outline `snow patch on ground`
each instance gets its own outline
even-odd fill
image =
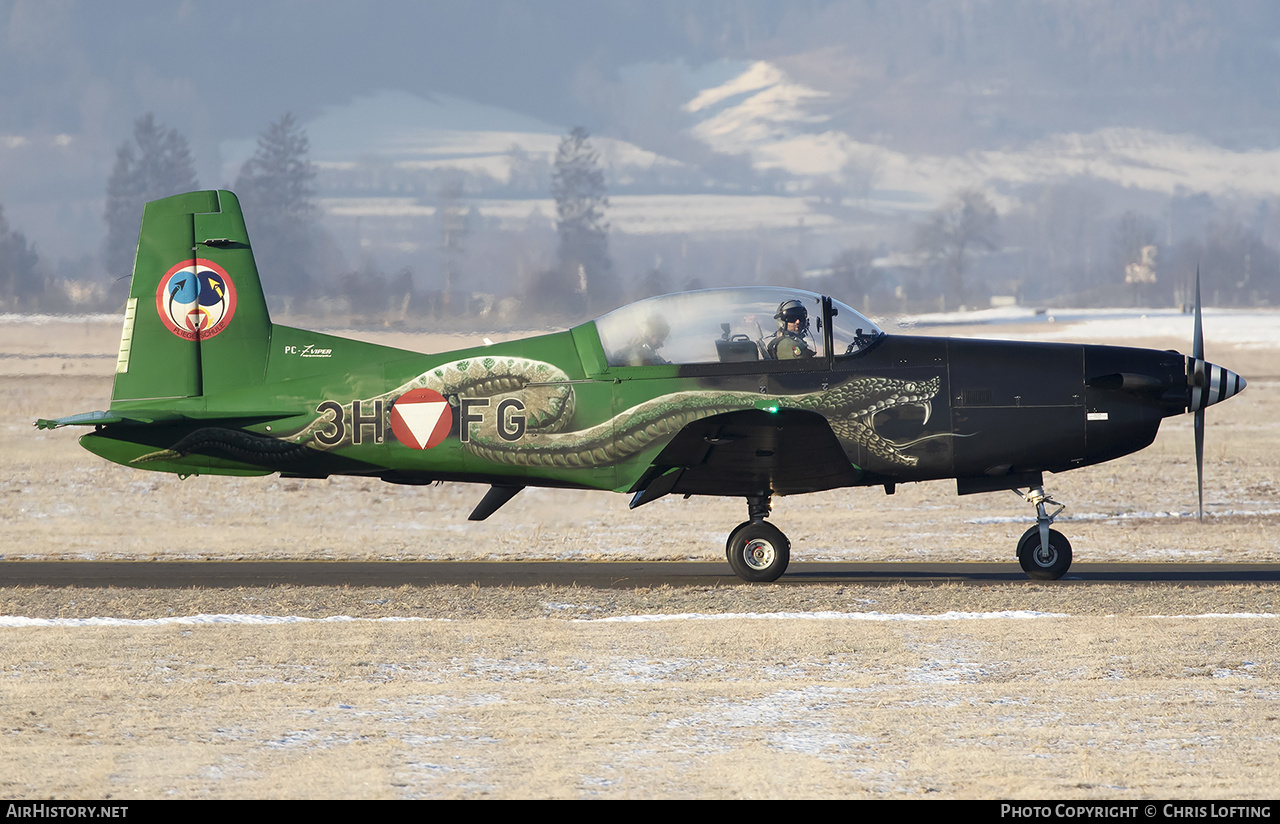
[[[1015,306],[956,313],[939,313],[874,319],[886,333],[927,334],[1005,340],[1033,340],[1090,343],[1100,341],[1143,339],[1163,337],[1185,338],[1190,346],[1194,317],[1176,308],[1144,308],[1122,309],[1073,308],[1049,309]],[[1204,334],[1209,344],[1268,346],[1280,344],[1280,309],[1221,309],[1208,307],[1203,309]],[[967,329],[949,333],[946,326],[981,326],[979,332]],[[1017,325],[1016,329],[1004,330],[1000,327]]]
[[[577,619],[573,623],[645,623],[675,621],[774,620],[837,620],[879,622],[928,622],[937,621],[1058,619],[1074,617],[1068,614],[1019,610],[992,612],[949,612],[938,614],[882,613],[876,612],[854,613],[828,611],[806,612],[740,613],[709,614],[695,613],[635,615]],[[360,618],[345,616],[318,618],[241,614],[202,615],[146,619],[133,619],[104,617],[86,618],[33,618],[18,616],[0,616],[0,628],[81,627],[121,627],[212,624],[265,625],[316,623],[349,623],[364,622],[383,623],[445,621],[450,619],[415,617]],[[1152,615],[1150,619],[1274,619],[1280,616],[1272,613],[1211,613],[1200,615]]]
[[[1065,514],[1058,517],[1056,521],[1107,521],[1161,519],[1167,518],[1184,519],[1199,519],[1199,514],[1194,511],[1141,511],[1106,513],[1081,513]],[[1205,512],[1204,517],[1209,519],[1229,517],[1262,517],[1280,514],[1280,509],[1245,510],[1235,509],[1226,509],[1213,512]],[[963,523],[978,524],[1026,523],[1028,519],[1024,517],[1008,516],[984,516],[974,518],[964,519]]]

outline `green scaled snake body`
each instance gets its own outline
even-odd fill
[[[550,363],[517,357],[488,357],[460,360],[435,367],[388,392],[360,402],[363,409],[380,400],[388,412],[396,399],[413,389],[428,388],[455,402],[458,397],[485,398],[495,405],[508,398],[519,400],[528,419],[525,434],[517,441],[508,441],[498,437],[494,415],[470,424],[465,448],[476,456],[495,463],[532,467],[600,467],[617,463],[673,436],[693,421],[716,414],[757,408],[762,396],[756,392],[725,390],[688,390],[666,394],[647,400],[590,427],[566,431],[576,410],[573,386],[565,372]],[[940,389],[940,378],[913,381],[879,377],[855,377],[827,390],[775,397],[780,407],[812,411],[824,416],[849,453],[855,444],[886,461],[912,467],[919,459],[901,450],[932,436],[905,443],[891,441],[876,433],[874,417],[882,411],[905,405],[923,406],[927,423],[931,402]],[[324,445],[314,435],[333,426],[333,415],[326,413],[284,440],[322,450],[346,445],[350,440]],[[351,403],[343,404],[343,415],[350,421]]]

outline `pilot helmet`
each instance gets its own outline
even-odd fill
[[[780,330],[785,330],[787,323],[799,321],[798,332],[803,335],[807,333],[809,328],[808,317],[808,311],[802,302],[797,299],[789,299],[781,303],[774,317]]]
[[[666,320],[660,315],[654,314],[647,317],[641,324],[641,333],[643,337],[656,341],[656,345],[661,345],[666,339],[670,332],[670,327]]]

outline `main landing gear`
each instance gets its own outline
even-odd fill
[[[1020,565],[1030,578],[1042,580],[1055,580],[1061,578],[1068,570],[1072,561],[1072,550],[1069,541],[1058,531],[1049,528],[1066,506],[1050,498],[1041,486],[1030,488],[1026,493],[1018,492],[1024,500],[1036,507],[1037,514],[1036,525],[1027,530],[1018,542],[1017,555]],[[1046,512],[1046,503],[1058,507],[1050,514]]]
[[[768,495],[748,496],[749,520],[736,527],[729,535],[726,544],[726,557],[735,574],[746,582],[773,582],[786,572],[790,557],[790,541],[780,529],[765,521],[771,510],[770,499]],[[1017,557],[1022,568],[1029,577],[1040,580],[1056,580],[1066,574],[1072,562],[1072,548],[1065,536],[1049,527],[1066,506],[1049,497],[1041,485],[1017,494],[1037,508],[1036,524],[1022,535],[1017,545]],[[1057,507],[1051,512],[1047,511],[1046,504]]]
[[[748,498],[749,520],[741,524],[731,532],[726,543],[726,553],[729,564],[738,577],[749,582],[771,582],[777,580],[785,571],[789,563],[790,542],[782,531],[764,520],[770,514],[769,496],[752,496]]]

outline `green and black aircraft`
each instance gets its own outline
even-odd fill
[[[1097,345],[1003,342],[885,334],[867,318],[833,298],[793,289],[755,287],[698,291],[645,299],[563,332],[439,354],[417,353],[271,323],[239,203],[228,191],[201,191],[165,198],[145,207],[109,410],[35,422],[38,427],[92,426],[79,440],[89,451],[122,465],[181,474],[267,475],[304,479],[353,474],[406,485],[458,480],[491,485],[469,517],[486,519],[527,485],[627,492],[634,508],[670,493],[745,497],[749,518],[730,532],[725,551],[735,574],[748,581],[775,581],[789,565],[790,542],[767,518],[774,497],[843,487],[881,485],[890,495],[903,482],[954,479],[961,494],[1014,489],[1036,507],[1037,517],[1016,548],[1021,565],[1033,578],[1061,578],[1071,563],[1070,543],[1050,525],[1063,507],[1044,493],[1043,475],[1107,461],[1149,446],[1165,416],[1194,412],[1198,468],[1203,464],[1203,409],[1244,389],[1240,376],[1204,361],[1198,294],[1192,354]]]

